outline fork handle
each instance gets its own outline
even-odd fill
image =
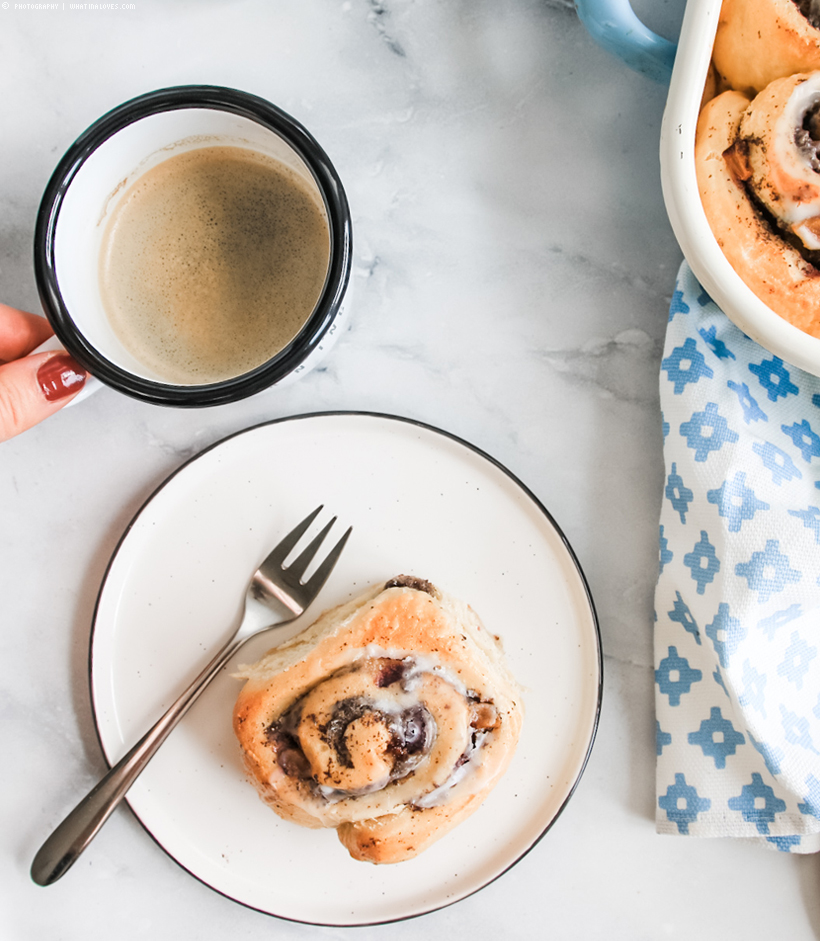
[[[53,884],[72,866],[96,835],[163,742],[217,673],[243,643],[233,638],[211,661],[157,722],[99,782],[50,835],[36,854],[31,867],[31,877],[37,885],[45,886]]]

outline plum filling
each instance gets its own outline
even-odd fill
[[[435,730],[435,721],[424,706],[418,705],[403,712],[398,718],[393,730],[393,737],[389,747],[394,760],[394,773],[396,778],[403,777],[410,772],[429,751],[433,741]]]
[[[321,722],[312,710],[306,715],[308,693],[266,727],[265,734],[282,772],[321,799],[330,803],[372,792],[412,775],[432,749],[437,735],[436,719],[422,703],[407,703],[407,696],[418,682],[419,664],[411,658],[401,659],[384,657],[374,661],[370,669],[377,688],[399,685],[398,699],[377,694],[349,695],[330,706]],[[496,706],[483,700],[473,691],[468,691],[470,733],[467,746],[444,783],[419,800],[417,806],[433,806],[445,799],[450,789],[464,777],[474,753],[501,721]],[[312,763],[329,752],[332,757],[325,770],[326,757],[320,758],[322,772]],[[372,760],[378,771],[376,778],[367,769]],[[339,769],[347,769],[353,774],[341,773]]]
[[[345,735],[350,724],[372,710],[367,700],[359,698],[343,700],[335,706],[331,720],[324,726],[320,727],[323,737],[330,748],[336,755],[339,765],[350,768],[354,766],[345,739]]]
[[[384,659],[381,663],[380,669],[376,679],[376,685],[380,688],[384,688],[398,682],[403,682],[412,671],[412,665],[405,660],[389,659]]]
[[[429,751],[435,738],[435,721],[423,704],[393,713],[381,710],[370,699],[359,697],[344,700],[336,704],[330,719],[320,730],[323,738],[341,766],[351,768],[353,763],[347,744],[346,735],[350,725],[365,716],[374,716],[384,723],[390,733],[387,752],[393,764],[388,783],[404,777],[411,773]],[[275,751],[277,763],[285,774],[307,780],[311,779],[311,769],[298,740],[298,727],[302,705],[298,703],[280,718],[271,723],[265,730],[267,740]],[[328,799],[341,799],[350,793],[322,787],[316,791]]]
[[[752,174],[748,160],[749,141],[739,138],[722,153],[728,169],[738,186],[742,188],[762,223],[772,234],[786,242],[799,253],[803,260],[820,274],[820,250],[809,249],[794,230],[777,218],[759,196],[750,181]],[[820,174],[820,131],[820,106],[809,111],[811,118],[807,117],[803,126],[795,132],[795,142],[812,168]]]
[[[400,575],[386,582],[384,589],[396,587],[407,587],[427,593],[434,597],[438,597],[438,591],[428,580],[406,575]]]
[[[321,730],[328,745],[335,753],[340,764],[349,767],[353,766],[345,738],[347,730],[351,723],[367,714],[373,714],[380,718],[391,732],[387,751],[393,760],[393,769],[390,777],[391,781],[405,776],[430,749],[434,737],[435,723],[429,712],[421,704],[395,714],[384,712],[376,707],[373,702],[365,698],[357,698],[342,701],[336,705],[331,720]]]
[[[820,172],[820,133],[820,106],[815,105],[806,112],[801,126],[795,130],[794,141],[799,152],[809,166],[816,172]]]
[[[745,188],[750,201],[763,222],[773,235],[779,237],[797,251],[804,261],[814,269],[813,276],[820,276],[820,250],[808,249],[801,239],[789,228],[781,224],[778,220],[758,197],[751,186],[745,183]]]
[[[820,0],[794,0],[795,4],[803,15],[814,28],[820,28]]]
[[[285,730],[279,722],[274,722],[266,730],[266,738],[275,750],[278,765],[286,775],[294,777],[307,777],[310,773],[310,767],[297,741],[293,735]]]
[[[430,729],[430,722],[431,718],[425,708],[420,705],[405,712],[402,716],[400,735],[392,746],[396,753],[407,756],[429,747]]]

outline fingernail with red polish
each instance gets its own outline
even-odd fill
[[[50,401],[57,401],[78,392],[83,386],[87,377],[87,373],[68,353],[60,353],[48,359],[38,370],[37,379],[45,398]]]

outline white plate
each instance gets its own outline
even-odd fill
[[[593,605],[579,564],[551,516],[519,481],[487,456],[458,439],[424,425],[377,414],[343,413],[301,416],[258,426],[222,441],[187,464],[165,482],[134,519],[112,558],[98,601],[91,648],[91,683],[96,724],[107,760],[116,761],[198,671],[238,618],[249,575],[280,537],[320,502],[354,532],[319,600],[287,636],[314,619],[318,612],[400,572],[418,575],[471,602],[489,629],[501,636],[514,674],[527,687],[524,731],[515,758],[504,779],[476,813],[416,859],[392,866],[374,866],[352,861],[331,830],[310,831],[281,820],[263,804],[245,778],[230,721],[239,686],[228,665],[178,727],[128,794],[130,806],[150,834],[179,864],[210,887],[247,906],[288,919],[324,925],[358,925],[390,921],[432,911],[480,889],[511,866],[540,839],[564,807],[583,771],[597,726],[602,682],[600,639]],[[238,654],[237,661],[251,662],[273,644],[263,635]]]

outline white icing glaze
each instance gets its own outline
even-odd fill
[[[795,141],[795,130],[802,127],[807,113],[820,104],[820,73],[815,73],[794,89],[780,115],[775,121],[774,134],[775,160],[792,179],[806,186],[799,188],[799,197],[788,193],[780,192],[777,204],[777,216],[789,226],[796,226],[808,219],[820,214],[820,177],[809,164],[805,155]],[[812,198],[805,198],[809,190],[815,190]]]

